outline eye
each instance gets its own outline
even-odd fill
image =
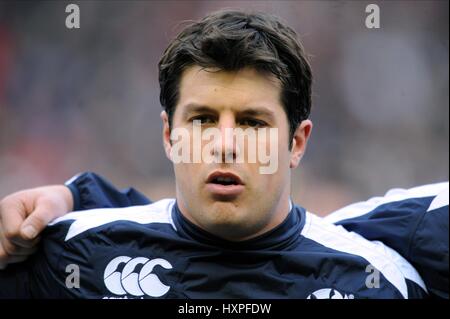
[[[251,118],[245,118],[240,121],[241,125],[246,126],[252,127],[256,128],[263,127],[267,126],[267,123],[263,121]]]
[[[190,119],[191,123],[192,122],[195,120],[200,121],[201,124],[210,124],[215,122],[213,121],[215,121],[213,117],[209,115],[199,115]]]

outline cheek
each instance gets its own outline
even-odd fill
[[[284,132],[276,128],[270,128],[261,130],[257,140],[258,149],[257,153],[258,159],[258,163],[260,167],[260,172],[264,175],[276,175],[283,174],[283,171],[289,167],[290,155],[286,134],[281,134]]]
[[[177,163],[179,164],[174,164],[174,168],[175,174],[179,177],[183,179],[198,178],[198,174],[199,166],[198,164],[188,163]]]
[[[189,164],[179,163],[181,164],[174,164],[174,169],[176,184],[177,182],[177,187],[184,192],[189,189],[188,185],[190,180],[191,180],[192,175],[191,170],[189,166]]]
[[[259,146],[266,150],[265,152],[265,156],[262,157],[263,161],[259,161],[257,169],[255,173],[256,177],[259,181],[260,188],[264,188],[265,193],[269,187],[271,189],[276,189],[289,182],[289,178],[291,154],[287,140],[288,136],[277,136],[273,135],[265,141],[260,141]],[[261,173],[263,170],[266,174]]]
[[[206,175],[201,173],[205,170],[202,170],[202,164],[188,163],[180,163],[174,165],[175,179],[179,188],[185,193],[198,193],[204,182],[204,176]]]

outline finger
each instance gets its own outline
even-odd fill
[[[8,240],[19,246],[26,248],[30,248],[34,246],[39,242],[38,238],[31,240],[22,238],[21,233],[21,228],[25,220],[28,213],[27,210],[32,208],[27,208],[21,201],[13,197],[9,197],[0,202],[0,237],[4,237]]]
[[[8,239],[8,240],[13,238],[20,237],[20,232],[21,226],[25,219],[26,215],[25,207],[18,201],[13,198],[8,198],[0,202],[0,222],[1,228],[0,237],[4,237]]]
[[[28,216],[22,224],[20,230],[20,234],[23,239],[30,240],[35,239],[40,232],[46,227],[48,223],[54,219],[56,215],[55,208],[45,202],[41,202],[36,205],[35,210]]]

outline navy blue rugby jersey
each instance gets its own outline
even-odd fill
[[[151,204],[124,208],[107,208],[73,212],[55,220],[45,230],[39,252],[26,262],[18,265],[9,265],[4,271],[0,271],[0,296],[4,298],[18,297],[25,298],[255,298],[359,299],[364,298],[423,298],[427,296],[425,284],[415,269],[395,251],[379,242],[372,242],[339,226],[334,225],[298,206],[292,206],[288,217],[276,228],[256,238],[236,243],[219,238],[190,223],[180,212],[174,199],[164,199]],[[74,269],[79,269],[77,280],[73,280]]]
[[[439,298],[449,298],[449,209],[449,183],[445,182],[416,187],[411,189],[392,189],[383,196],[377,197],[347,206],[329,215],[326,219],[330,222],[341,225],[348,230],[355,232],[372,241],[380,241],[392,248],[413,264],[422,276],[431,296]],[[133,188],[119,190],[106,179],[92,172],[88,172],[76,176],[67,183],[73,194],[75,205],[75,210],[80,210],[101,207],[124,207],[132,205],[145,205],[151,201]]]

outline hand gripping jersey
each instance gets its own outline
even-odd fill
[[[107,208],[73,212],[55,220],[45,230],[39,252],[25,263],[9,266],[0,273],[0,297],[7,298],[148,298],[296,298],[323,299],[398,298],[423,298],[427,296],[426,287],[416,270],[394,250],[377,241],[371,242],[354,233],[346,231],[343,227],[334,225],[294,205],[286,219],[274,229],[256,238],[237,243],[221,239],[197,227],[183,217],[174,199],[164,199],[151,204],[121,208]]]

